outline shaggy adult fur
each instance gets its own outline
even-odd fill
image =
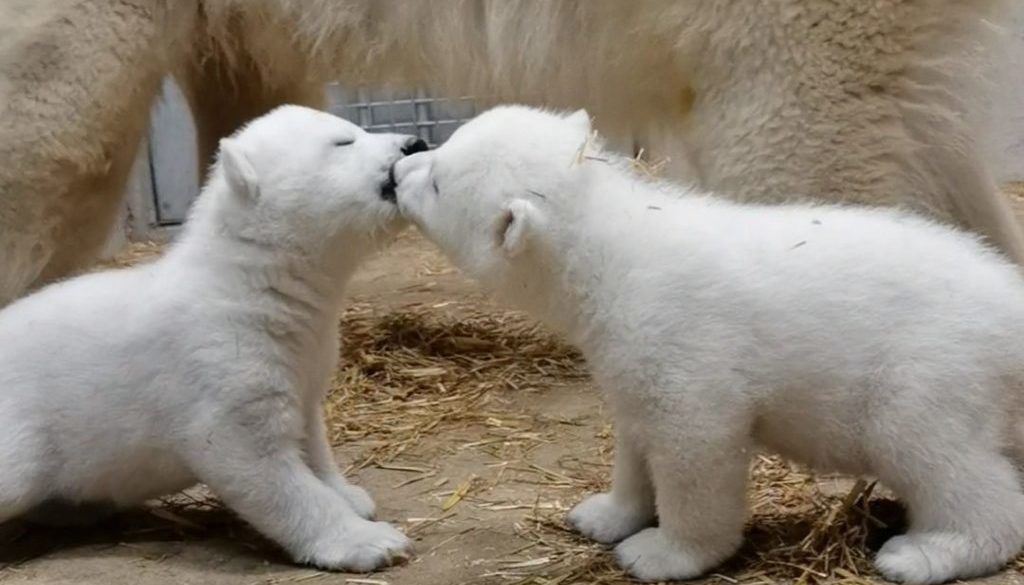
[[[127,173],[161,76],[171,72],[183,85],[197,120],[201,162],[208,163],[219,139],[250,118],[285,102],[322,106],[324,81],[432,87],[441,92],[478,95],[483,102],[514,99],[526,103],[589,108],[601,130],[625,145],[639,144],[655,157],[670,157],[669,175],[739,199],[773,203],[795,197],[901,206],[970,228],[986,236],[1017,260],[1024,261],[1024,237],[979,157],[969,109],[981,101],[984,85],[975,72],[985,48],[1000,37],[994,26],[1010,0],[707,0],[702,2],[593,0],[340,0],[10,0],[0,12],[0,303],[89,262],[100,250],[116,215]]]

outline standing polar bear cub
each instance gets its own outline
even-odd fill
[[[763,446],[819,469],[876,476],[909,504],[910,531],[885,543],[874,561],[884,577],[910,583],[934,583],[996,571],[1017,553],[1024,542],[1024,495],[1015,466],[1024,454],[1024,279],[1017,269],[970,236],[896,211],[801,205],[773,207],[734,204],[642,178],[592,139],[589,118],[584,111],[565,116],[515,106],[490,110],[460,129],[438,150],[405,158],[396,165],[399,208],[461,267],[501,297],[533,313],[566,334],[583,351],[609,403],[617,433],[611,492],[591,496],[570,512],[569,521],[582,533],[602,542],[617,542],[618,563],[640,580],[695,578],[732,555],[740,545],[746,513],[746,482],[751,454]]]
[[[148,265],[87,275],[46,288],[0,311],[0,522],[50,503],[131,505],[205,481],[232,509],[300,561],[331,569],[370,570],[408,556],[411,542],[390,524],[371,521],[375,505],[365,491],[345,481],[332,457],[320,406],[338,357],[336,318],[343,286],[359,263],[395,235],[404,223],[397,213],[390,170],[397,158],[426,146],[410,136],[370,134],[330,114],[288,105],[264,116],[222,142],[219,159],[180,239],[161,260]]]

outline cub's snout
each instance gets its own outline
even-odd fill
[[[386,178],[384,182],[381,186],[380,194],[382,199],[393,204],[397,202],[397,195],[396,191],[397,187],[395,168],[399,162],[404,159],[399,158],[389,166]],[[414,137],[407,137],[400,149],[402,157],[406,157],[417,153],[429,151],[429,145],[422,139]]]
[[[406,156],[429,150],[429,147],[424,140],[417,138],[412,138],[401,150],[402,154]]]

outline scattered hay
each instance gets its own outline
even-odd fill
[[[831,583],[874,583],[880,581],[871,568],[871,553],[889,536],[903,528],[902,510],[893,500],[873,495],[874,486],[860,480],[847,492],[824,493],[820,484],[811,474],[776,457],[761,456],[753,463],[751,497],[752,517],[748,525],[745,542],[738,555],[703,580],[708,583],[742,584],[747,585],[786,583],[808,584]],[[559,583],[629,583],[607,549],[584,539],[567,528],[564,521],[565,510],[538,505],[521,525],[517,526],[519,534],[531,543],[524,550],[530,559],[506,565],[503,570],[492,573],[516,585]],[[582,485],[593,483],[592,478],[576,476]],[[531,571],[531,562],[542,566],[541,570]]]
[[[619,159],[615,154],[607,157],[596,156],[593,152],[600,152],[603,142],[596,130],[587,137],[577,150],[571,166],[580,166],[586,161],[594,161],[612,164],[619,164]],[[645,148],[640,148],[632,158],[627,159],[624,166],[631,171],[648,179],[654,179],[659,177],[664,168],[672,159],[666,157],[653,161],[645,159]]]
[[[1004,191],[1013,199],[1020,203],[1024,203],[1024,182],[1013,182],[1004,186]]]
[[[634,157],[629,160],[630,167],[635,173],[643,175],[650,180],[659,177],[664,168],[672,159],[666,157],[653,161],[643,158],[646,153],[644,148],[640,148]]]
[[[123,268],[150,261],[155,259],[161,255],[165,249],[165,245],[157,242],[135,242],[127,246],[120,252],[112,258],[100,262],[95,268],[96,270],[114,268]]]
[[[578,166],[583,164],[585,160],[592,159],[592,156],[588,154],[588,153],[599,149],[602,142],[599,137],[597,130],[593,130],[583,141],[578,149],[570,166]]]
[[[341,333],[343,342],[342,361],[326,406],[329,431],[334,442],[377,438],[377,444],[356,465],[387,464],[427,433],[437,433],[440,429],[473,424],[487,425],[490,420],[510,417],[494,398],[505,390],[525,392],[586,377],[580,354],[564,345],[525,316],[513,313],[490,314],[471,308],[456,320],[440,316],[433,307],[416,305],[405,308],[403,312],[377,315],[369,305],[356,305],[342,315]]]
[[[730,575],[735,581],[753,583],[795,579],[796,583],[859,582],[870,580],[874,573],[871,563],[872,551],[888,538],[904,528],[903,511],[896,502],[886,497],[873,497],[876,485],[859,479],[846,491],[822,489],[824,479],[777,457],[760,456],[754,464],[752,498],[753,517],[748,527],[746,544],[729,568],[736,571]]]

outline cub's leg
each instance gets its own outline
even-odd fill
[[[24,476],[6,471],[12,469],[4,464],[4,477],[0,477],[0,524],[17,517],[29,511],[42,502],[36,491],[31,475]]]
[[[0,502],[0,524],[26,513],[42,503],[48,495],[43,492],[46,471],[44,467],[46,459],[43,455],[43,451],[37,448],[42,442],[34,439],[30,430],[24,428],[23,424],[9,416],[0,416],[0,428],[10,433],[0,443]],[[10,414],[10,407],[0,402],[0,408],[7,408]]]
[[[655,518],[655,495],[642,445],[633,434],[626,429],[617,429],[611,490],[604,493],[593,494],[572,509],[567,518],[573,527],[585,536],[602,543],[613,543],[632,535],[653,523]]]
[[[698,398],[660,420],[651,420],[647,459],[654,486],[659,527],[645,529],[622,541],[615,550],[619,564],[635,578],[645,581],[688,579],[698,576],[730,557],[741,545],[746,514],[746,490],[749,460],[748,425],[727,414],[723,415],[698,403],[709,394],[692,394]],[[679,416],[678,412],[688,412],[687,416]]]
[[[376,506],[372,498],[363,488],[350,484],[344,477],[335,460],[327,437],[322,406],[318,403],[311,408],[306,420],[306,455],[308,464],[315,475],[322,481],[346,499],[357,514],[363,518],[370,519],[374,518]]]
[[[886,578],[903,583],[926,584],[969,578],[995,572],[1019,553],[1024,543],[1024,496],[1021,492],[1015,469],[1009,461],[996,453],[946,453],[947,461],[956,465],[952,469],[941,466],[946,472],[940,472],[932,465],[933,472],[920,474],[914,484],[900,485],[896,490],[907,502],[910,509],[911,523],[909,531],[886,542],[876,556],[875,565]],[[924,471],[925,461],[916,463],[918,471]],[[882,481],[890,485],[896,484],[883,476]]]
[[[196,129],[197,149],[200,176],[204,176],[208,167],[214,160],[220,139],[229,135],[247,122],[283,104],[296,104],[321,109],[326,105],[325,83],[329,80],[319,78],[308,66],[308,61],[303,55],[283,52],[290,49],[290,45],[277,46],[274,60],[252,53],[253,43],[240,31],[222,31],[222,36],[216,42],[200,34],[195,43],[196,48],[191,57],[175,75],[189,103]],[[231,54],[225,53],[223,46],[232,46]]]
[[[301,431],[281,422],[288,413],[270,414],[281,408],[284,401],[263,400],[264,408],[255,407],[259,412],[232,411],[233,419],[219,422],[215,428],[207,430],[190,450],[189,458],[196,476],[205,483],[237,513],[262,533],[284,547],[297,561],[332,570],[369,571],[403,560],[411,554],[411,544],[407,537],[389,524],[369,521],[359,516],[348,501],[316,476],[306,464],[300,438]]]
[[[873,439],[871,452],[879,454],[874,465],[878,479],[903,498],[909,507],[910,527],[906,534],[894,537],[884,544],[874,560],[878,570],[889,580],[918,584],[937,583],[995,572],[1020,552],[1024,542],[1024,498],[1017,469],[1003,453],[997,431],[1001,424],[996,417],[975,408],[958,408],[950,415],[949,396],[939,398],[947,403],[941,412],[925,414],[913,422],[892,407],[865,435]],[[924,393],[909,389],[892,395],[919,399]]]
[[[0,254],[0,307],[31,290],[90,265],[100,254],[117,219],[129,173],[147,124],[150,106],[169,63],[177,58],[179,34],[192,26],[194,8],[187,2],[176,3],[147,0],[95,0],[70,2],[16,2],[14,9],[5,1],[0,29]]]

